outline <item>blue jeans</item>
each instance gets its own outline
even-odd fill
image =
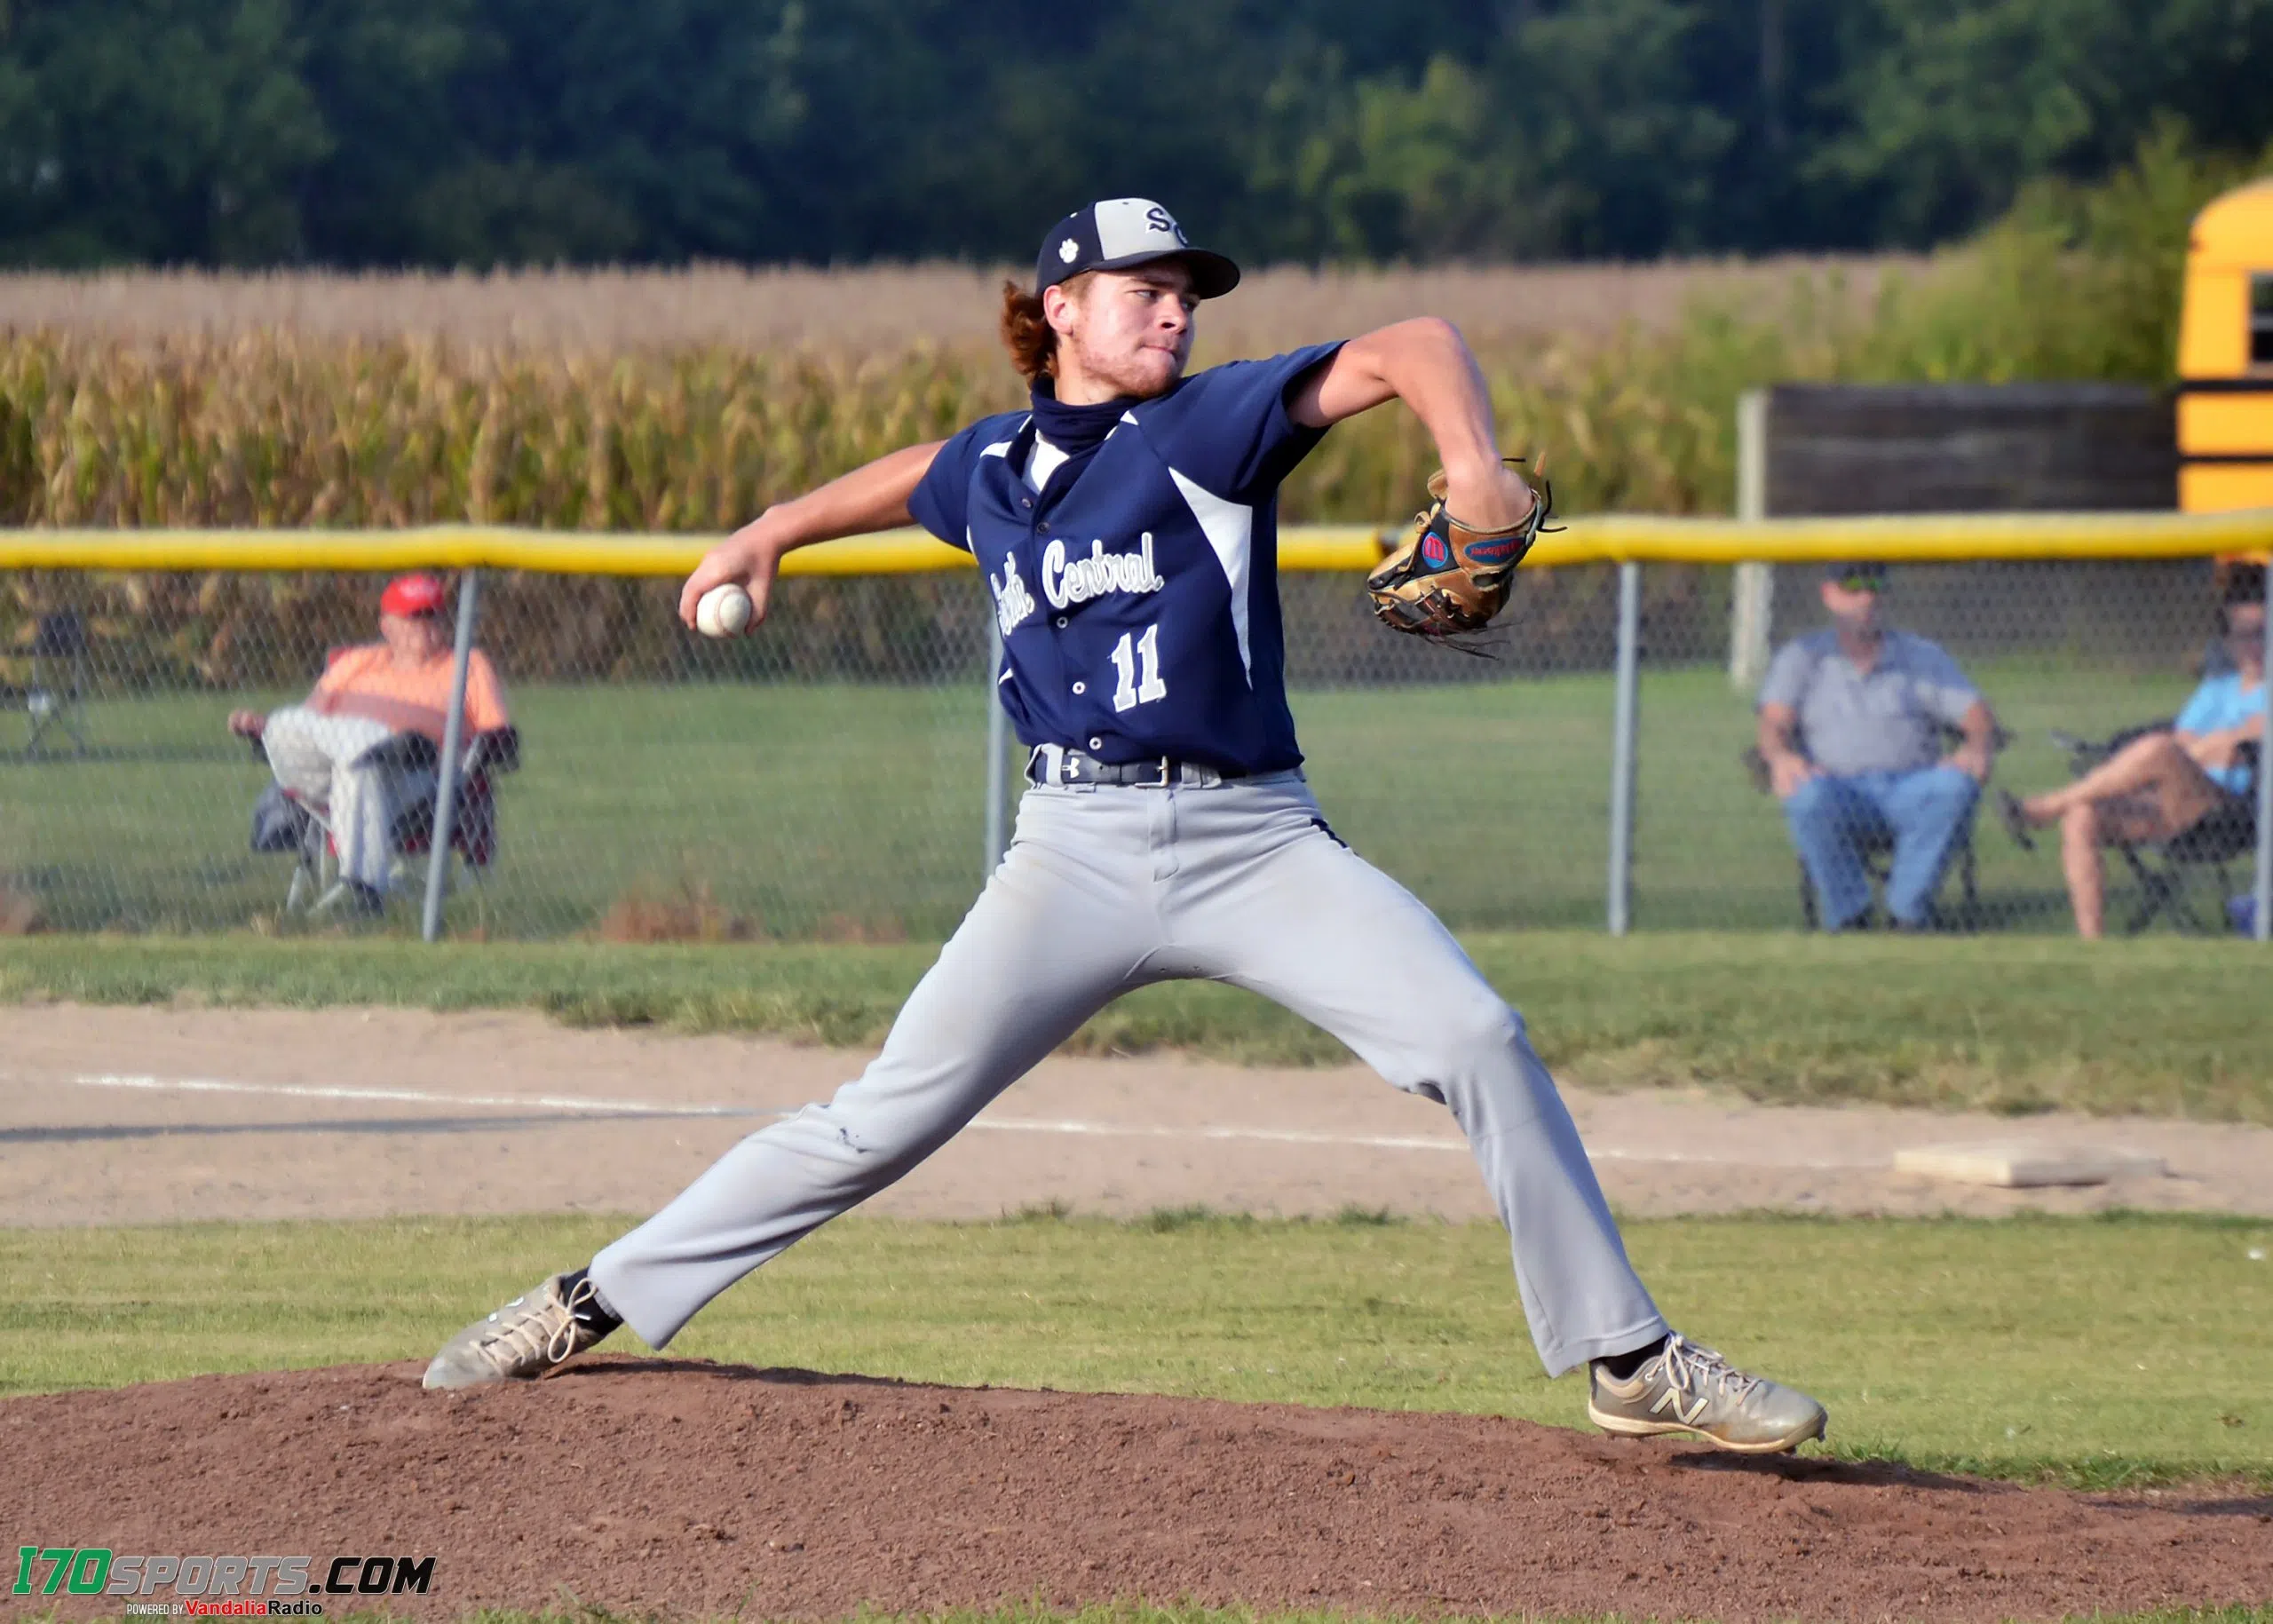
[[[1944,867],[1973,815],[1981,788],[1972,777],[1955,767],[1939,765],[1903,772],[1872,772],[1846,777],[1818,775],[1806,781],[1783,803],[1794,845],[1817,891],[1821,927],[1832,931],[1857,924],[1871,904],[1869,877],[1863,863],[1863,841],[1892,842],[1893,858],[1886,887],[1887,909],[1901,926],[1925,925]]]

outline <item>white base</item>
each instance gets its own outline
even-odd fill
[[[1894,1160],[1895,1171],[1952,1182],[2000,1187],[2100,1184],[2119,1177],[2163,1176],[2167,1169],[2159,1157],[2127,1151],[2101,1148],[2007,1145],[1921,1146],[1897,1152]]]

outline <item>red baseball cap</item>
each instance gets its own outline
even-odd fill
[[[384,614],[400,616],[410,616],[439,613],[444,605],[444,590],[440,582],[432,574],[418,573],[398,577],[385,588],[382,597],[381,608]]]

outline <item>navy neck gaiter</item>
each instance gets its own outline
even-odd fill
[[[1082,465],[1095,453],[1135,400],[1129,396],[1092,405],[1065,405],[1056,398],[1053,381],[1045,375],[1034,382],[1031,401],[1035,425],[1040,433],[1065,456],[1071,469],[1068,478],[1078,477]]]

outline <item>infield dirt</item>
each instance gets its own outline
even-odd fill
[[[1683,1444],[1622,1442],[1501,1418],[930,1386],[680,1361],[595,1357],[538,1383],[448,1396],[422,1391],[416,1364],[194,1379],[115,1391],[40,1396],[0,1405],[0,1525],[131,1554],[306,1553],[320,1584],[336,1555],[434,1557],[429,1592],[385,1601],[423,1615],[575,1603],[684,1616],[840,1617],[864,1604],[890,1612],[1032,1599],[1059,1606],[1130,1597],[1415,1614],[1540,1612],[1746,1620],[2027,1620],[2273,1596],[2273,1501],[2198,1488],[2132,1496],[2024,1488],[1874,1464],[1729,1457]],[[103,1610],[92,1597],[56,1599],[67,1618]]]
[[[858,1075],[869,1055],[735,1036],[567,1028],[533,1013],[107,1008],[60,1005],[0,1009],[0,1144],[28,1153],[0,1157],[0,1224],[28,1226],[570,1211],[644,1214],[665,1203],[741,1135]],[[1441,1105],[1393,1090],[1366,1067],[1241,1067],[1161,1054],[1115,1059],[1052,1056],[923,1166],[863,1209],[896,1217],[984,1220],[1054,1201],[1087,1215],[1127,1217],[1190,1204],[1260,1215],[1330,1215],[1345,1207],[1457,1220],[1489,1219],[1493,1210],[1455,1126]],[[1627,1214],[1648,1216],[1751,1210],[1991,1216],[2126,1208],[2273,1214],[2273,1128],[2052,1113],[2023,1121],[1872,1106],[1767,1107],[1700,1089],[1598,1091],[1581,1066],[1564,1090],[1610,1198]],[[1893,1170],[1901,1146],[1987,1141],[2134,1149],[2161,1157],[2169,1172],[2079,1189],[2001,1190],[1939,1183]]]

